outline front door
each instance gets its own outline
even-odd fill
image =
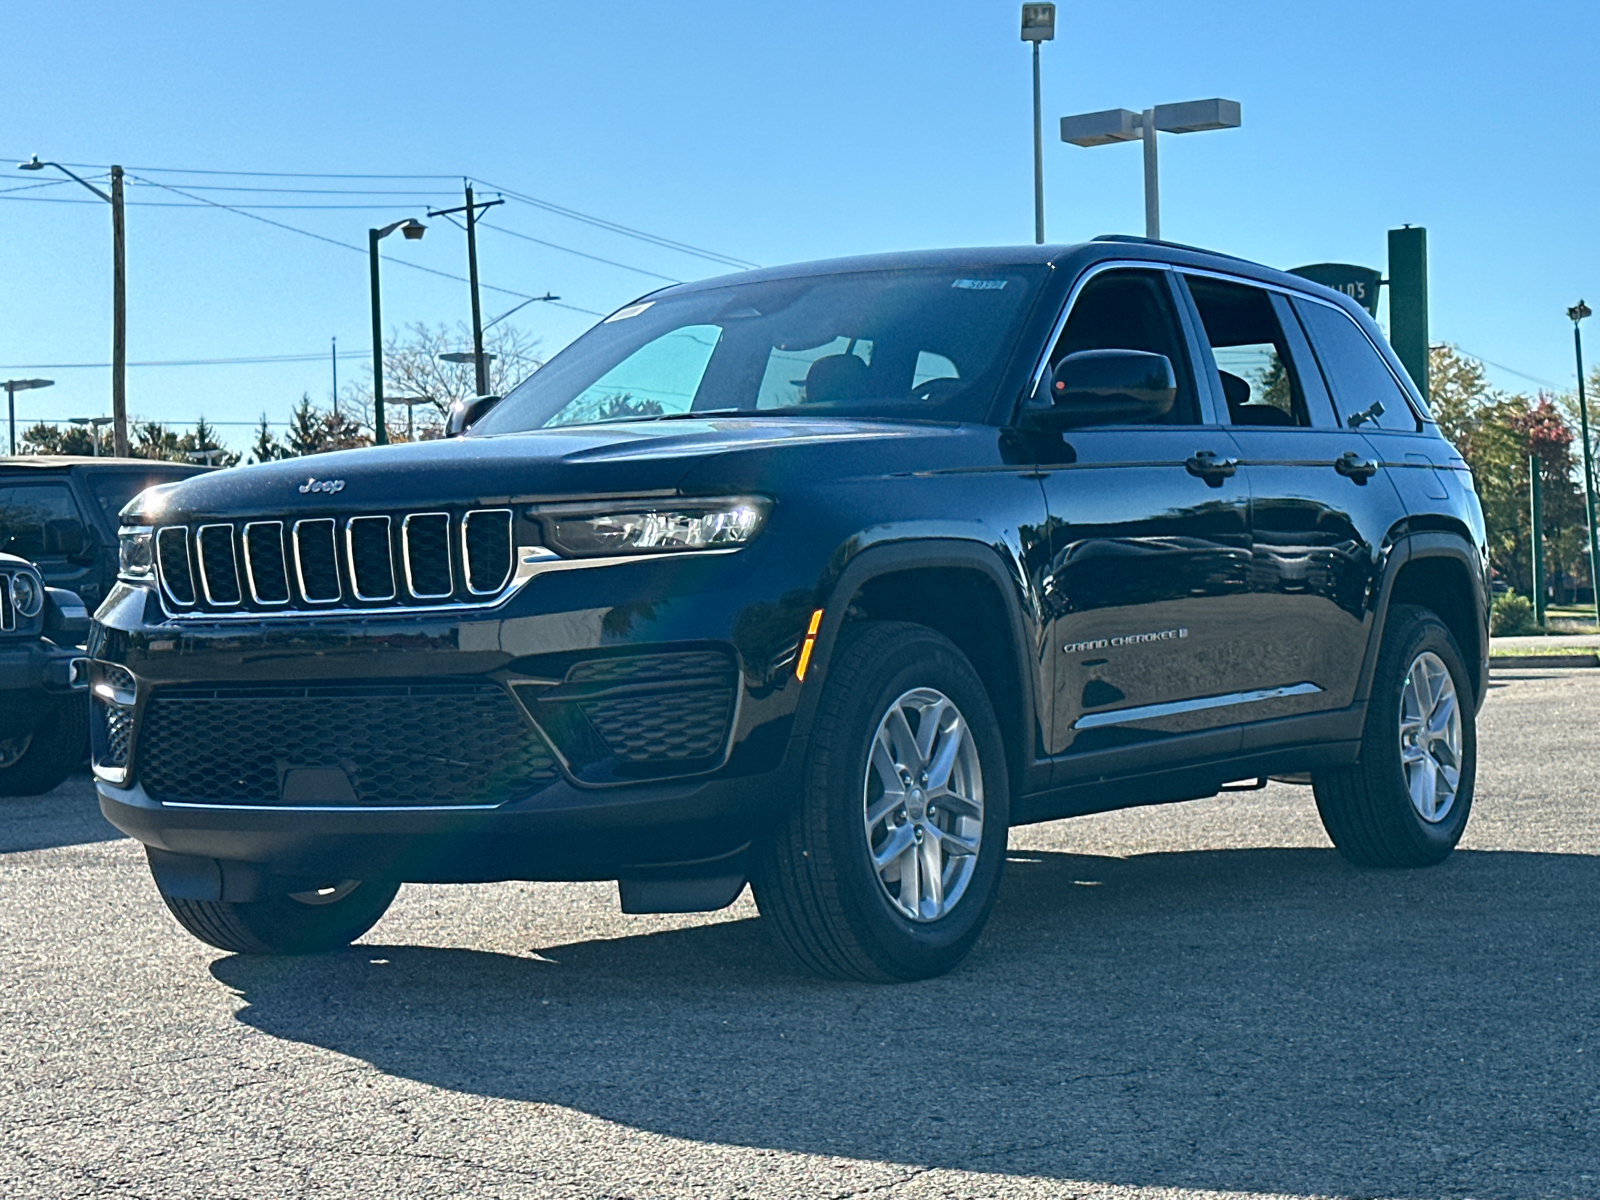
[[[1178,401],[1164,419],[1150,424],[1069,430],[1040,458],[1050,519],[1050,562],[1042,590],[1055,693],[1048,749],[1056,759],[1056,783],[1076,782],[1088,768],[1085,753],[1211,731],[1238,721],[1233,705],[1248,682],[1240,668],[1240,647],[1251,635],[1241,622],[1249,584],[1248,487],[1235,466],[1239,453],[1227,430],[1211,420],[1194,383],[1188,349],[1168,272],[1117,269],[1093,277],[1078,294],[1050,362],[1085,349],[1135,349],[1168,355],[1180,382]]]

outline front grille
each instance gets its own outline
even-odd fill
[[[504,689],[484,682],[420,681],[415,683],[237,687],[178,687],[157,689],[147,702],[137,739],[137,775],[150,796],[166,802],[251,805],[314,804],[389,806],[497,804],[531,791],[555,776],[554,762]]]
[[[6,573],[0,573],[0,631],[9,631],[14,630],[16,623],[16,613],[10,595],[11,575]]]
[[[462,512],[364,513],[288,521],[271,518],[163,526],[156,533],[156,561],[163,594],[171,608],[198,614],[308,612],[369,607],[426,607],[493,604],[512,582],[515,564],[513,513],[510,509],[481,509]]]

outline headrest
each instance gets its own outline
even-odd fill
[[[1251,391],[1250,386],[1245,380],[1226,371],[1218,371],[1226,400],[1231,414],[1238,407],[1249,403]]]

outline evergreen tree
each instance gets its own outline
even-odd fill
[[[280,460],[290,456],[288,451],[272,433],[266,414],[262,413],[255,440],[250,451],[251,458],[256,464]]]

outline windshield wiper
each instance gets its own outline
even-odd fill
[[[748,410],[730,407],[716,409],[690,410],[679,412],[655,414],[636,414],[593,423],[596,424],[624,423],[646,421],[689,419],[708,417],[737,415],[750,416],[763,415],[756,410]]]

